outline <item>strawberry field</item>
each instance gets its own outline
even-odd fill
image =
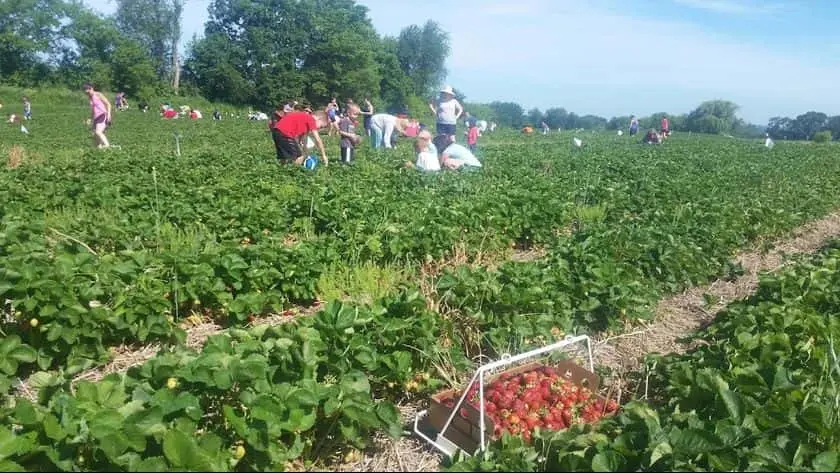
[[[543,138],[502,132],[482,138],[479,154],[486,164],[480,173],[425,175],[400,167],[412,154],[408,139],[392,150],[374,152],[363,143],[355,167],[332,165],[314,170],[276,166],[265,123],[240,120],[163,122],[154,114],[118,113],[108,137],[122,149],[93,151],[80,115],[63,110],[28,124],[29,136],[9,127],[0,128],[3,156],[17,154],[21,164],[0,170],[0,353],[0,467],[4,470],[159,470],[163,469],[262,470],[333,464],[335,454],[370,447],[373,436],[406,434],[397,404],[423,402],[430,394],[465,380],[479,359],[539,346],[564,334],[620,332],[633,322],[650,318],[659,297],[741,272],[731,261],[735,252],[830,212],[840,204],[840,166],[835,147],[780,143],[771,152],[756,142],[701,136],[676,136],[660,147],[640,146],[627,137],[587,134],[583,148],[572,148],[570,133]],[[837,251],[829,250],[814,260],[766,279],[754,299],[729,307],[701,336],[705,344],[688,354],[649,358],[648,399],[631,402],[606,419],[594,406],[585,425],[551,420],[562,431],[501,438],[487,453],[449,466],[454,469],[683,470],[838,469],[838,362]],[[163,348],[153,359],[99,381],[71,383],[76,375],[109,362],[114,347],[139,347],[156,342]],[[185,345],[191,317],[227,328],[196,349]],[[314,314],[279,325],[261,323],[325,302]],[[336,156],[339,143],[330,137],[326,145]],[[24,396],[18,385],[23,380],[33,396]],[[360,267],[376,282],[363,284]]]

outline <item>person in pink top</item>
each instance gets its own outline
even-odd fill
[[[661,120],[661,135],[663,138],[667,137],[670,133],[669,122],[668,118],[664,115]]]
[[[475,122],[470,122],[467,134],[467,141],[470,151],[476,153],[477,141],[479,134],[479,128],[477,127]]]
[[[89,83],[84,85],[83,89],[88,96],[92,114],[91,118],[94,136],[94,144],[100,149],[108,148],[110,145],[108,140],[104,133],[106,127],[110,124],[112,107],[107,98],[101,93],[95,90],[93,86]]]

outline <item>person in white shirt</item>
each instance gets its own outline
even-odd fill
[[[439,135],[433,139],[433,143],[438,151],[441,166],[448,169],[474,169],[483,167],[481,163],[469,149],[454,142],[452,135]]]
[[[374,149],[383,147],[388,148],[392,148],[392,136],[395,129],[401,134],[405,135],[408,124],[408,120],[399,118],[393,115],[382,113],[371,116],[371,142]]]
[[[444,134],[454,136],[457,134],[456,125],[458,120],[464,112],[463,108],[456,98],[452,87],[447,86],[440,89],[440,95],[437,101],[429,104],[430,109],[436,114],[436,133],[440,135]]]
[[[441,168],[437,150],[432,141],[432,134],[427,130],[423,130],[418,133],[415,143],[416,159],[416,163],[407,162],[405,167],[412,167],[424,171],[434,172],[442,170]]]

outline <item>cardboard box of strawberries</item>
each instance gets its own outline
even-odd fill
[[[569,360],[550,365],[536,362],[510,369],[486,379],[485,383],[485,437],[487,441],[500,437],[506,431],[514,435],[520,435],[528,442],[536,429],[547,430],[561,430],[576,423],[592,423],[604,416],[613,415],[619,407],[616,401],[607,399],[598,394],[600,379],[596,374]],[[481,443],[479,386],[477,380],[468,389],[468,394],[444,436],[468,453],[474,452]],[[429,423],[440,433],[464,391],[451,389],[433,395],[429,412]]]

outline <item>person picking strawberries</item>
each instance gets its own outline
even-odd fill
[[[294,163],[302,165],[306,156],[303,145],[305,138],[310,137],[318,148],[324,165],[328,165],[328,160],[324,146],[319,134],[319,129],[328,125],[326,117],[319,114],[312,114],[306,111],[295,111],[286,114],[278,120],[275,126],[277,133],[273,133],[278,162],[282,164]]]
[[[339,133],[341,138],[340,147],[340,160],[342,164],[351,164],[354,158],[355,146],[361,142],[361,138],[356,132],[355,120],[361,112],[359,106],[355,104],[350,104],[347,108],[347,112],[346,116],[342,117],[339,122]]]

